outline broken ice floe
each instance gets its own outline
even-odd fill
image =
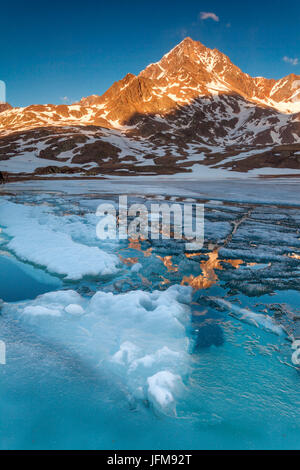
[[[44,339],[55,344],[62,344],[92,367],[105,367],[113,374],[119,377],[128,389],[129,393],[137,399],[148,400],[157,408],[168,412],[175,411],[176,399],[183,388],[183,381],[189,369],[189,339],[186,331],[190,321],[190,309],[187,304],[191,299],[191,288],[182,286],[174,286],[162,292],[155,291],[151,293],[136,290],[125,294],[113,294],[99,291],[89,299],[81,296],[73,290],[69,290],[46,293],[31,301],[15,303],[4,303],[2,312],[6,317],[10,316],[25,326],[29,324],[31,329]]]
[[[218,305],[226,309],[232,313],[234,317],[240,320],[272,333],[275,333],[276,335],[280,335],[284,334],[284,330],[281,326],[276,324],[274,320],[268,315],[259,314],[245,308],[242,308],[230,302],[220,298],[212,298]]]
[[[72,225],[62,217],[55,217],[43,206],[27,206],[5,201],[0,203],[0,223],[3,227],[4,234],[10,238],[5,248],[15,253],[21,259],[46,268],[49,272],[65,276],[69,279],[76,280],[86,276],[105,276],[115,274],[118,270],[119,259],[116,255],[106,252],[97,246],[88,246],[72,239]],[[78,230],[77,237],[85,228],[85,224],[77,220],[76,229]]]

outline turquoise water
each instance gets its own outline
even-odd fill
[[[300,418],[299,369],[291,361],[291,337],[296,323],[291,315],[299,313],[300,294],[298,289],[299,267],[297,259],[287,256],[299,251],[297,225],[298,209],[282,208],[282,241],[274,238],[273,217],[279,217],[281,209],[254,208],[251,224],[255,221],[260,230],[252,229],[250,240],[248,228],[241,227],[230,244],[224,245],[224,234],[228,228],[228,212],[232,218],[245,209],[242,203],[236,206],[207,210],[207,238],[220,246],[220,259],[213,269],[206,262],[212,250],[207,243],[201,254],[193,260],[186,257],[181,246],[159,243],[130,246],[127,242],[107,245],[104,249],[126,259],[136,258],[142,266],[141,272],[131,271],[131,260],[112,276],[85,276],[75,281],[49,272],[48,268],[18,259],[9,243],[11,236],[7,235],[2,245],[3,253],[0,257],[0,297],[5,301],[0,314],[0,339],[6,343],[6,365],[0,365],[0,449],[299,449],[300,435]],[[44,204],[38,214],[39,221],[65,233],[71,233],[73,238],[86,244],[95,245],[92,212],[85,212],[91,201],[67,200],[60,197],[29,194],[25,200],[38,205],[46,200],[56,210],[47,219]],[[159,408],[147,391],[147,378],[162,369],[171,370],[181,376],[183,387],[174,395],[176,402],[172,408]],[[140,369],[132,373],[133,362],[124,368],[112,361],[123,342],[136,340],[144,359],[150,356],[157,361],[147,373]],[[163,299],[154,322],[143,318],[155,312],[156,300],[150,296],[155,290],[159,299],[169,286],[179,285],[188,276],[198,277],[200,287],[191,290],[191,298],[170,296],[166,310]],[[67,315],[64,302],[58,291],[71,290],[85,313],[79,317]],[[259,315],[250,325],[245,311],[233,314],[239,308],[270,317],[270,325],[282,328],[280,334],[265,328]],[[181,307],[187,314],[179,327],[164,317],[168,310],[181,312]],[[163,346],[176,349],[178,357],[158,358],[156,351]],[[93,295],[100,292],[113,296],[98,302],[92,312]],[[137,296],[121,297],[136,291],[148,294],[140,303]],[[172,255],[172,268],[167,268],[160,259]],[[227,260],[240,259],[242,264],[235,269]],[[220,307],[219,300],[230,302],[230,307]],[[52,315],[46,314],[42,307],[52,308]],[[134,392],[142,384],[140,395]],[[257,264],[250,258],[257,256]]]
[[[177,406],[177,417],[166,416],[141,403],[132,404],[128,398],[125,388],[107,368],[92,370],[80,356],[76,356],[61,345],[43,341],[30,331],[1,318],[1,332],[8,345],[8,365],[1,368],[0,432],[1,436],[1,448],[44,449],[82,448],[87,449],[153,449],[291,449],[299,447],[299,376],[295,370],[280,361],[288,351],[288,345],[269,334],[225,317],[219,324],[224,334],[224,344],[220,347],[206,348],[191,356],[192,370],[186,382],[186,390]]]
[[[60,286],[61,284],[60,280],[31,265],[25,264],[8,254],[4,255],[0,255],[0,298],[7,302],[13,302],[28,299],[32,299],[39,295],[52,290]]]

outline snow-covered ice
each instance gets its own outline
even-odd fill
[[[113,254],[109,254],[102,250],[97,246],[90,246],[74,241],[71,235],[65,232],[69,223],[61,216],[55,228],[51,228],[51,214],[48,208],[27,206],[6,201],[0,202],[0,223],[3,227],[3,233],[10,237],[7,248],[12,251],[21,259],[33,263],[37,265],[46,267],[49,272],[59,274],[65,276],[69,279],[79,279],[84,276],[111,275],[116,273],[118,269],[119,259]]]
[[[99,291],[89,299],[82,297],[75,291],[69,290],[46,293],[31,301],[10,304],[5,302],[2,308],[3,314],[12,318],[18,318],[25,326],[29,324],[39,336],[47,340],[62,342],[71,350],[80,352],[81,356],[95,368],[100,361],[114,374],[118,374],[134,398],[151,400],[154,406],[168,409],[171,402],[175,406],[173,393],[177,391],[175,385],[187,375],[189,367],[188,351],[190,342],[186,331],[190,321],[190,310],[188,304],[191,298],[191,287],[173,286],[163,292],[152,292],[134,291],[123,294],[108,293]]]

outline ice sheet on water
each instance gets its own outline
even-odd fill
[[[249,246],[249,243],[246,245],[235,246],[232,242],[227,249],[222,247],[219,251],[219,255],[222,257],[232,259],[241,259],[245,261],[250,261],[261,263],[278,262],[282,261],[282,253],[285,251],[279,247],[269,247],[265,244],[253,245]]]
[[[231,232],[232,228],[230,223],[226,222],[213,222],[206,219],[205,222],[205,240],[208,240],[216,242],[220,242],[224,240]]]
[[[291,245],[295,247],[300,247],[300,243],[299,238],[297,232],[294,227],[281,226],[272,221],[268,223],[263,223],[256,220],[252,220],[244,223],[240,228],[233,238],[234,241],[243,240],[249,240],[249,238],[254,242],[264,243],[265,244],[278,246],[283,245]]]
[[[48,207],[40,206],[32,206],[17,204],[4,200],[0,205],[0,223],[5,234],[11,238],[7,244],[6,248],[14,253],[23,260],[45,267],[49,272],[65,276],[69,279],[77,280],[85,276],[110,275],[115,274],[118,270],[119,260],[116,255],[108,253],[96,246],[87,246],[87,241],[96,243],[96,222],[94,218],[90,224],[88,218],[84,221],[79,217],[74,215],[71,220],[55,216]],[[77,240],[72,239],[76,232]],[[93,239],[91,232],[95,234]]]
[[[155,406],[166,411],[174,411],[177,395],[182,389],[182,382],[189,369],[189,341],[187,331],[190,321],[191,288],[182,286],[173,286],[163,292],[157,291],[150,293],[142,291],[132,291],[125,294],[116,294],[99,291],[91,298],[85,298],[72,290],[52,292],[39,296],[35,300],[11,304],[7,303],[3,305],[3,314],[10,315],[20,323],[27,325],[40,336],[55,344],[62,344],[92,367],[98,368],[100,364],[125,383],[130,393],[138,399],[149,400]]]
[[[270,316],[257,313],[245,308],[242,308],[230,302],[220,298],[214,298],[213,300],[219,305],[224,308],[231,312],[234,316],[240,320],[277,335],[281,335],[285,333],[281,326],[276,324],[275,322]]]

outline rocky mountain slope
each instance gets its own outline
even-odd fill
[[[253,78],[244,73],[219,51],[210,49],[187,37],[157,63],[150,65],[137,76],[129,74],[114,84],[102,96],[92,95],[72,105],[34,105],[23,108],[3,107],[0,112],[0,169],[8,172],[33,174],[37,177],[47,174],[77,174],[92,176],[113,174],[120,175],[187,174],[201,176],[201,169],[208,168],[217,171],[245,172],[268,168],[277,168],[277,173],[281,174],[280,169],[300,170],[300,76],[292,74],[278,81],[259,77]]]

